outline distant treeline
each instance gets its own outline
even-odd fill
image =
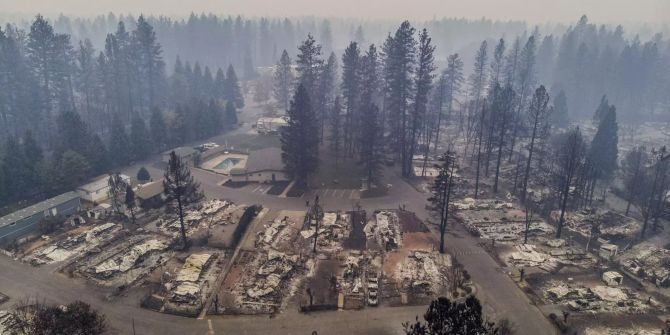
[[[508,48],[518,42],[521,48],[529,36],[533,35],[538,46],[536,64],[538,83],[544,83],[555,96],[561,89],[566,92],[571,117],[587,118],[604,94],[617,106],[623,121],[639,121],[641,116],[662,117],[669,104],[666,92],[670,89],[670,44],[662,32],[651,32],[649,27],[643,27],[644,38],[619,26],[592,24],[583,16],[576,24],[568,27],[548,24],[538,27],[530,27],[523,21],[474,20],[447,18],[413,23],[418,27],[427,29],[436,43],[435,59],[438,67],[446,67],[448,55],[458,53],[466,68],[470,68],[481,41],[486,39],[489,46],[495,46],[500,38],[506,39]],[[165,60],[171,69],[178,56],[184,61],[196,62],[214,69],[232,64],[244,79],[256,78],[256,67],[275,65],[285,49],[292,58],[297,54],[297,47],[310,32],[321,45],[324,56],[333,51],[340,55],[352,40],[360,45],[379,44],[397,27],[398,21],[364,21],[347,19],[297,18],[247,18],[239,16],[218,16],[211,14],[192,14],[187,18],[148,17],[147,21],[154,27],[163,47]],[[71,34],[76,40],[89,38],[101,49],[107,33],[116,29],[120,21],[128,27],[135,26],[138,20],[131,16],[109,14],[93,18],[71,18],[63,15],[54,20],[55,31]]]

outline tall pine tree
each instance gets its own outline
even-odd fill
[[[387,107],[388,105],[389,141],[394,152],[398,153],[403,167],[403,175],[407,175],[405,163],[408,159],[409,150],[407,146],[408,130],[411,124],[409,112],[412,95],[414,91],[412,78],[415,69],[416,41],[414,37],[415,30],[408,21],[404,21],[392,36],[387,37],[383,47],[384,55],[384,73]]]
[[[329,127],[330,131],[330,136],[329,140],[331,149],[335,158],[335,168],[337,169],[339,166],[339,161],[341,157],[342,151],[342,107],[340,102],[340,98],[341,97],[337,96],[331,110],[330,117],[330,123]]]
[[[151,116],[150,121],[150,129],[152,142],[155,148],[159,151],[165,150],[169,141],[167,127],[162,112],[157,108],[152,108]]]
[[[201,200],[203,196],[199,189],[199,185],[194,179],[189,170],[188,163],[183,161],[172,150],[167,168],[164,175],[163,185],[168,201],[176,208],[180,222],[180,230],[183,249],[187,249],[189,245],[186,234],[186,229],[184,221],[184,208],[190,204]]]
[[[616,118],[616,110],[614,106],[610,106],[604,114],[599,124],[598,129],[591,143],[588,155],[588,159],[595,173],[595,179],[604,180],[608,180],[612,178],[614,171],[616,171],[618,163],[618,126]]]
[[[310,33],[298,48],[299,51],[296,62],[298,75],[297,78],[297,85],[303,85],[308,95],[310,100],[313,103],[317,89],[319,73],[323,65],[323,61],[321,58],[321,46],[315,40]]]
[[[381,129],[379,114],[379,109],[375,104],[371,103],[362,107],[361,114],[361,123],[364,130],[361,134],[361,145],[360,152],[361,162],[365,171],[368,189],[381,180],[381,175],[383,159],[383,136],[380,135]]]
[[[244,99],[236,73],[232,65],[229,65],[226,74],[226,78],[223,92],[226,100],[231,101],[235,104],[237,108],[244,108]]]
[[[355,123],[358,123],[358,109],[360,97],[361,81],[360,83],[361,68],[360,51],[356,42],[351,42],[342,55],[342,77],[341,90],[345,107],[345,114],[343,132],[344,150],[347,155],[353,154],[354,146],[354,139],[356,128]]]
[[[288,113],[289,119],[288,125],[282,129],[281,136],[282,159],[285,165],[287,172],[294,178],[301,187],[307,186],[308,177],[317,170],[319,162],[318,126],[316,118],[313,112],[308,92],[304,85],[299,84],[297,88]]]
[[[137,21],[137,27],[133,34],[133,41],[137,49],[135,53],[138,72],[137,77],[140,82],[141,94],[140,98],[145,111],[149,111],[152,108],[161,104],[163,97],[160,93],[164,92],[163,88],[165,84],[164,69],[165,65],[162,58],[162,49],[160,44],[158,43],[154,29],[146,20],[143,15],[140,15]]]
[[[275,65],[273,94],[275,99],[282,110],[285,111],[289,109],[290,97],[294,79],[291,67],[291,60],[286,50],[283,50],[281,57],[277,64]]]
[[[433,52],[434,54],[435,46],[431,44],[432,39],[429,36],[426,29],[423,29],[419,35],[419,44],[417,56],[417,64],[415,82],[415,93],[413,101],[413,107],[411,115],[411,126],[408,147],[408,153],[403,163],[403,176],[409,176],[412,171],[413,158],[416,152],[416,147],[423,123],[426,119],[426,115],[428,96],[432,88],[433,73],[435,69]]]
[[[147,157],[151,152],[152,145],[151,141],[151,137],[146,127],[144,120],[140,116],[136,114],[132,119],[130,135],[130,143],[132,150],[132,160],[141,160]]]
[[[110,160],[113,166],[122,166],[130,162],[132,158],[132,154],[130,142],[124,126],[119,116],[115,114],[113,120],[109,137],[109,150]]]

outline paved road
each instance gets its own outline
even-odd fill
[[[554,329],[550,323],[530,301],[527,297],[504,271],[482,248],[477,245],[480,241],[458,227],[454,227],[445,237],[445,243],[447,247],[447,251],[463,264],[475,283],[478,290],[477,296],[484,304],[487,315],[493,319],[507,318],[516,326],[517,334],[552,334]]]

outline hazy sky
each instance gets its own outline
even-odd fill
[[[301,16],[308,15],[334,17],[409,19],[428,19],[436,17],[453,17],[507,19],[525,20],[534,23],[547,21],[562,22],[574,22],[583,14],[587,14],[591,21],[603,23],[620,22],[670,22],[670,0],[0,0],[0,13],[9,14],[33,14],[38,12],[48,15],[58,14],[93,15],[111,12],[136,14],[140,13],[161,14],[173,16],[184,16],[192,12],[212,12],[218,14],[240,14],[248,16]]]

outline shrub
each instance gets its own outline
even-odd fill
[[[137,174],[137,180],[142,182],[146,182],[150,180],[151,180],[151,178],[150,174],[147,169],[143,166],[139,169],[139,170]]]

